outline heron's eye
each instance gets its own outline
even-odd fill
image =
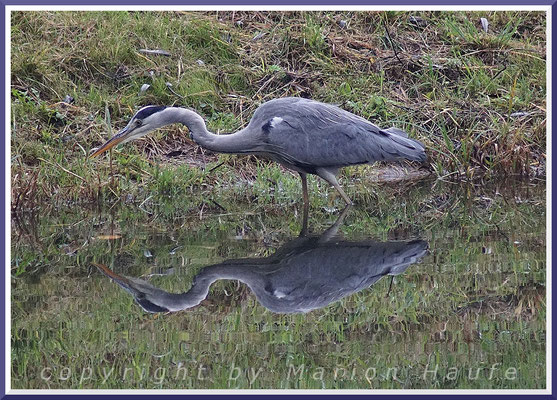
[[[138,127],[142,125],[143,123],[143,121],[138,119],[138,120],[135,121],[135,126]]]

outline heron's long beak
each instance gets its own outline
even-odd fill
[[[157,293],[155,293],[153,298],[149,298],[148,294],[150,288],[159,292],[158,296],[160,296],[168,293],[154,287],[148,283],[137,279],[131,279],[121,275],[116,274],[107,267],[101,264],[93,263],[97,268],[120,286],[134,296],[135,301],[146,311],[151,313],[166,312],[170,310],[163,304],[159,305],[157,301]]]
[[[119,132],[119,133],[110,139],[106,142],[92,154],[88,157],[90,158],[94,158],[110,149],[111,148],[123,141],[126,137],[128,132],[128,128],[127,127],[123,129]]]

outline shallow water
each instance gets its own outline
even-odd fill
[[[93,207],[73,206],[57,210],[46,208],[12,218],[12,388],[487,388],[545,388],[546,237],[545,182],[506,181],[495,184],[474,186],[424,182],[399,189],[377,187],[375,200],[343,210],[333,207],[311,211],[309,233],[300,235],[301,223],[296,203],[285,206],[240,205],[228,211],[207,207],[188,209],[176,199],[160,199],[150,204],[110,204]]]

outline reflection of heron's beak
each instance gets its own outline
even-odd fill
[[[163,299],[165,294],[168,295],[168,293],[154,287],[147,282],[138,279],[126,277],[115,273],[104,265],[101,264],[91,263],[95,266],[104,274],[134,296],[135,300],[145,311],[153,313],[163,312],[167,312],[170,310],[163,303],[159,305],[157,300],[162,294]]]
[[[119,275],[115,273],[106,266],[102,264],[92,263],[95,266],[103,273],[113,280],[121,286],[126,289],[131,289],[130,281],[126,277]]]
[[[128,128],[127,127],[123,129],[116,135],[103,144],[103,145],[92,154],[88,157],[90,158],[94,158],[101,154],[105,152],[119,143],[123,141],[126,137],[128,132]]]

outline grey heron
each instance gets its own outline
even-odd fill
[[[336,189],[347,204],[352,203],[339,184],[336,177],[340,168],[360,164],[371,164],[377,161],[394,161],[405,159],[424,163],[426,156],[424,146],[416,140],[409,138],[405,132],[396,128],[381,129],[367,120],[333,105],[303,98],[287,97],[271,100],[259,106],[247,126],[235,133],[218,135],[208,131],[204,119],[193,110],[180,107],[148,106],[141,108],[121,131],[95,151],[90,157],[95,157],[106,151],[115,145],[139,138],[156,129],[169,124],[180,123],[187,127],[193,140],[199,145],[211,151],[222,153],[247,154],[265,156],[299,173],[302,182],[304,206],[305,211],[309,208],[309,203],[306,174],[314,174],[325,180]]]
[[[134,296],[137,303],[147,312],[162,312],[186,310],[196,306],[207,297],[211,285],[218,280],[238,280],[246,284],[265,308],[277,313],[294,313],[307,312],[324,307],[347,296],[368,288],[387,275],[394,276],[404,273],[409,266],[419,261],[426,254],[428,246],[424,240],[379,242],[373,240],[355,241],[340,240],[336,233],[347,211],[347,207],[335,224],[319,236],[301,236],[285,244],[269,257],[228,260],[221,263],[205,267],[198,272],[190,289],[183,293],[170,293],[156,287],[141,279],[118,275],[102,264],[94,264],[101,271]]]

